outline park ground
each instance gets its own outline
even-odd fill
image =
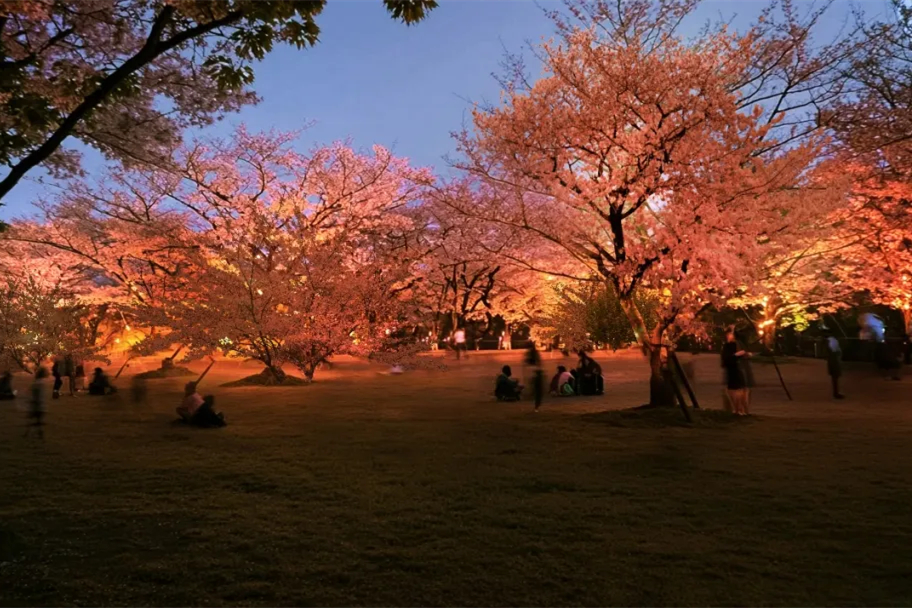
[[[608,393],[602,397],[549,400],[538,414],[528,402],[505,404],[492,400],[493,377],[506,361],[521,372],[521,353],[480,353],[447,368],[413,371],[395,377],[361,361],[341,360],[310,386],[220,389],[219,384],[256,371],[255,365],[219,361],[204,383],[230,421],[226,429],[198,430],[172,424],[183,379],[150,380],[150,402],[137,406],[128,398],[65,397],[50,404],[46,440],[23,439],[24,413],[14,405],[0,402],[0,605],[912,605],[912,378],[891,383],[862,368],[850,369],[845,380],[846,402],[831,401],[824,362],[804,359],[780,366],[795,400],[788,402],[771,365],[756,365],[755,415],[746,420],[707,414],[685,427],[679,411],[621,413],[646,400],[646,366],[635,352],[601,355]],[[705,409],[721,407],[718,356],[696,355],[697,394]],[[137,363],[117,381],[126,388]],[[545,358],[549,369],[562,360]]]

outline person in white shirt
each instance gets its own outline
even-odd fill
[[[572,373],[568,371],[565,366],[558,366],[557,372],[551,381],[550,390],[550,394],[557,396],[570,396],[575,394],[575,379]]]
[[[456,353],[457,361],[461,357],[465,349],[466,343],[466,337],[464,329],[460,328],[455,331],[454,336],[454,345]]]

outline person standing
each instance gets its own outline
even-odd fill
[[[538,412],[542,402],[544,390],[544,373],[541,367],[541,358],[534,341],[530,341],[530,345],[526,354],[525,363],[530,366],[532,373],[532,381],[534,404],[534,410]]]
[[[16,392],[12,387],[12,375],[10,371],[6,369],[0,377],[0,400],[12,400],[16,398]]]
[[[74,383],[76,392],[82,392],[86,390],[85,383],[85,372],[84,365],[81,361],[75,365],[75,378]]]
[[[722,346],[721,361],[726,377],[726,409],[739,416],[749,415],[749,399],[747,381],[743,371],[742,360],[751,356],[747,351],[739,349],[734,330],[730,328],[726,333],[726,343]]]
[[[28,414],[28,422],[24,436],[28,437],[32,429],[36,429],[39,438],[44,439],[43,431],[47,386],[47,382],[48,372],[46,368],[40,366],[37,370],[31,387]]]
[[[54,379],[52,398],[57,400],[60,396],[60,390],[63,384],[62,377],[64,373],[64,362],[58,357],[56,357],[52,366],[51,373]]]
[[[839,391],[839,382],[842,372],[842,354],[840,345],[838,340],[832,333],[828,333],[826,342],[827,348],[827,371],[831,378],[833,395],[833,399],[845,399],[844,395]]]
[[[466,345],[466,336],[465,332],[463,328],[458,328],[454,333],[454,344],[456,352],[456,357],[458,361],[462,355]]]
[[[75,367],[75,363],[72,354],[67,354],[64,358],[64,376],[67,377],[69,394],[71,397],[75,395],[76,384],[75,377],[76,372]]]

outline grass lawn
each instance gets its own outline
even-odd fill
[[[171,424],[183,379],[149,380],[150,403],[136,406],[129,399],[65,398],[50,403],[46,441],[22,438],[24,413],[0,401],[0,604],[7,605],[739,605],[912,605],[912,415],[908,380],[890,383],[857,368],[845,377],[846,402],[830,401],[824,362],[800,360],[782,369],[796,401],[787,402],[771,366],[756,366],[755,416],[744,421],[705,415],[691,428],[680,426],[677,410],[630,417],[604,411],[638,405],[646,399],[646,363],[634,354],[603,356],[608,393],[605,397],[550,400],[537,415],[529,403],[499,404],[490,396],[498,367],[508,360],[518,371],[522,353],[481,353],[441,371],[418,371],[391,377],[364,363],[343,360],[308,387],[219,389],[218,384],[258,371],[253,365],[218,363],[204,384],[230,423],[224,430],[196,430]],[[717,356],[696,356],[698,396],[709,409],[721,404]]]

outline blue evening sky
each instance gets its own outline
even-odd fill
[[[555,0],[443,0],[424,22],[409,28],[390,19],[378,0],[332,0],[320,17],[321,42],[314,48],[301,51],[279,46],[256,69],[255,89],[263,100],[205,131],[226,136],[242,121],[251,130],[294,130],[313,122],[300,139],[301,148],[350,138],[355,147],[364,148],[376,143],[392,148],[397,155],[409,158],[413,164],[447,171],[442,157],[455,149],[450,134],[468,120],[472,101],[498,100],[500,87],[491,74],[498,71],[504,48],[512,52],[522,51],[527,41],[537,42],[550,36],[554,28],[541,9],[561,7]],[[735,26],[749,22],[768,0],[707,0],[687,28],[692,31],[706,20],[736,14]],[[57,190],[37,182],[38,173],[28,177],[6,197],[0,219],[28,214],[34,201]],[[825,23],[835,34],[850,11],[849,0],[839,0]],[[85,165],[91,176],[100,174],[103,167],[95,155],[87,155]],[[860,4],[869,12],[883,11],[886,0],[866,0]],[[799,6],[807,6],[806,0],[798,0]]]

